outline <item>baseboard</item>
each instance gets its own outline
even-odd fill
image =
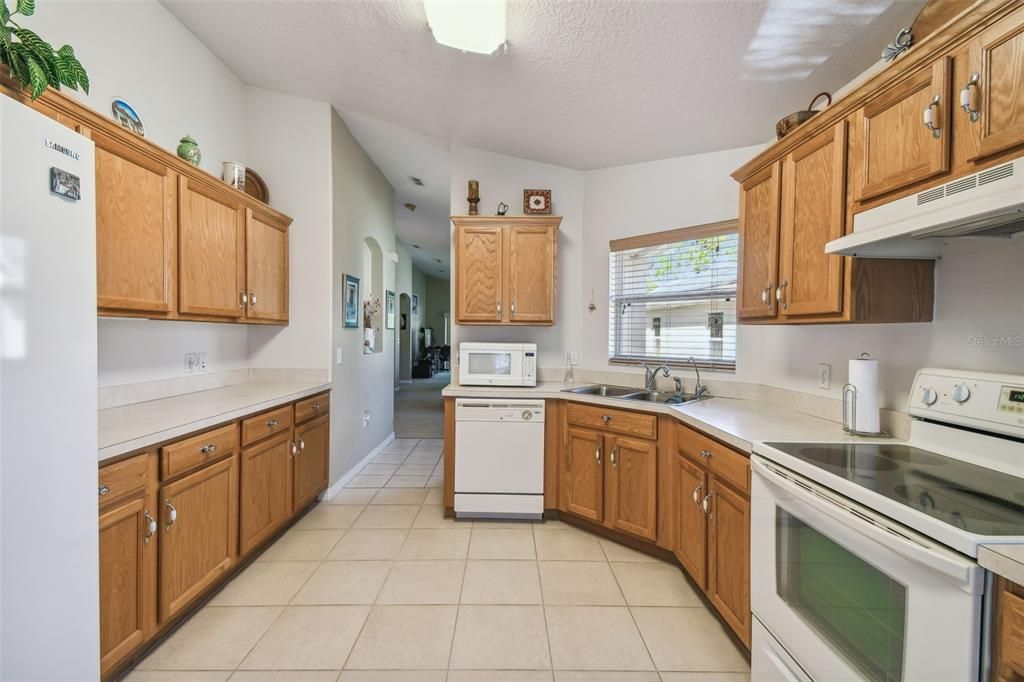
[[[324,500],[329,500],[334,498],[362,469],[367,464],[384,450],[396,437],[393,431],[377,446],[337,481],[328,488],[323,497]]]

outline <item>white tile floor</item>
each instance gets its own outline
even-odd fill
[[[335,682],[477,682],[588,681],[737,682],[749,680],[749,665],[717,620],[711,615],[677,567],[559,522],[527,524],[444,519],[441,504],[441,440],[400,439],[393,442],[334,499],[313,509],[137,667],[127,678],[130,682],[212,681]]]

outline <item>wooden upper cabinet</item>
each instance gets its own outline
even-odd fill
[[[778,286],[779,223],[781,162],[777,162],[755,174],[741,184],[740,199],[737,314],[739,318],[750,319],[776,316],[775,290]]]
[[[950,96],[951,58],[947,56],[938,59],[931,67],[909,77],[869,102],[857,112],[859,149],[860,181],[855,190],[855,199],[862,201],[909,186],[948,171],[950,166],[951,113]],[[926,116],[930,116],[930,128],[926,123]]]
[[[159,609],[160,623],[165,622],[183,610],[233,566],[238,554],[238,511],[239,507],[237,458],[235,454],[162,487],[160,493],[161,515]]]
[[[542,216],[493,217],[477,216],[453,216],[455,252],[456,323],[483,325],[549,325],[554,323],[557,292],[557,240],[560,217]]]
[[[245,315],[245,213],[241,204],[226,194],[202,184],[181,176],[179,191],[179,313],[239,319]]]
[[[566,431],[566,439],[563,451],[563,468],[561,480],[560,510],[575,514],[599,523],[603,521],[604,509],[604,470],[603,466],[604,450],[604,435],[591,430],[568,427]]]
[[[169,167],[101,132],[93,135],[95,144],[96,198],[97,295],[99,309],[161,314],[172,312],[177,225],[176,188],[177,176]]]
[[[456,229],[456,250],[457,322],[500,322],[502,318],[503,280],[503,230],[501,226],[467,226]]]
[[[294,459],[293,488],[293,511],[298,511],[314,501],[327,484],[329,467],[329,442],[330,432],[329,417],[325,416],[298,426],[295,430],[295,441],[298,447],[298,453]]]
[[[708,512],[708,568],[706,592],[710,600],[728,624],[746,645],[750,646],[751,615],[750,604],[750,500],[733,490],[711,473],[707,478],[709,499]]]
[[[264,542],[292,516],[292,494],[293,458],[297,450],[290,430],[256,445],[243,449],[241,453],[240,488],[239,552],[244,555]]]
[[[648,540],[655,540],[657,535],[657,442],[617,436],[606,436],[605,441],[607,453],[605,505],[605,522],[609,527],[629,533]]]
[[[961,110],[956,114],[965,118],[972,124],[965,128],[971,139],[967,143],[970,147],[969,160],[978,160],[1024,144],[1024,8],[1017,10],[984,31],[970,43],[967,62],[969,73],[959,75],[967,80],[955,84],[960,90],[960,103],[966,103],[970,111]],[[957,132],[966,130],[962,125]]]
[[[846,210],[846,122],[842,121],[830,130],[811,139],[788,154],[784,159],[782,171],[782,202],[780,228],[778,300],[782,316],[836,313],[842,312],[843,257],[825,254],[825,244],[843,236]]]
[[[272,321],[287,321],[289,306],[289,277],[288,224],[275,220],[271,216],[246,208],[246,290],[248,299],[246,317],[250,319]]]
[[[548,226],[532,226],[512,225],[507,228],[509,263],[509,318],[510,322],[553,323],[554,319],[556,291],[555,270],[557,243],[555,230]]]

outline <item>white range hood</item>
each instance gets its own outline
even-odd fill
[[[1024,230],[1024,156],[1015,160],[888,203],[855,215],[852,233],[826,244],[825,253],[866,258],[910,258],[931,259],[938,258],[943,239],[963,236],[1008,237],[1013,233]]]

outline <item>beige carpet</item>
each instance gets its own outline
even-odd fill
[[[450,382],[450,373],[438,373],[432,379],[415,379],[410,383],[403,383],[395,396],[395,430],[397,438],[444,438],[442,389]]]

